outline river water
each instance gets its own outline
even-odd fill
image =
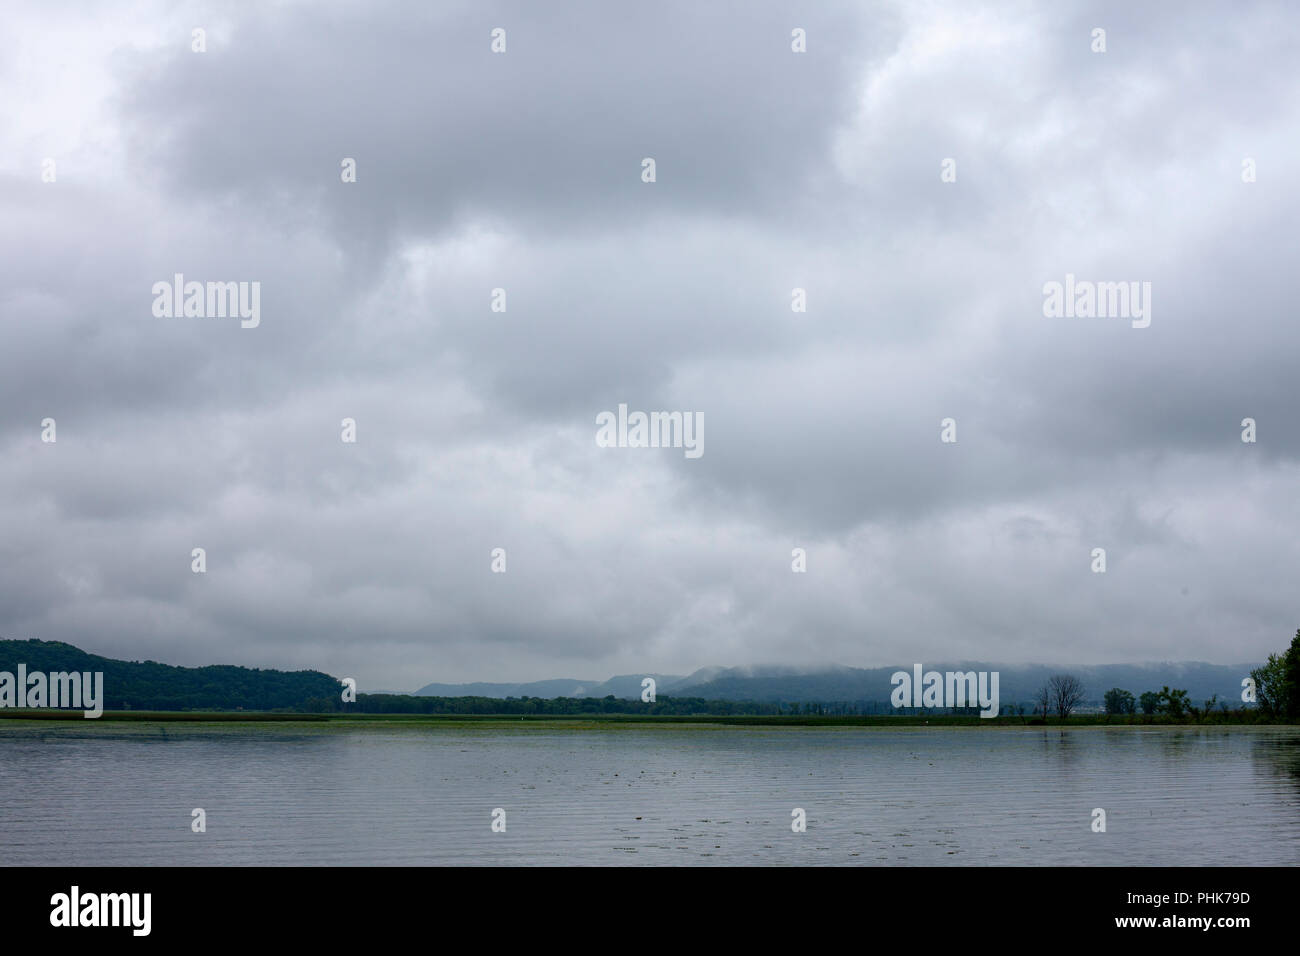
[[[1300,728],[741,728],[722,726],[487,724],[139,724],[23,722],[0,720],[0,861],[7,865],[678,864],[853,865],[1203,865],[1300,863]],[[806,813],[807,832],[792,832],[794,809]],[[192,832],[193,809],[205,812],[206,832]],[[504,833],[491,829],[496,809],[504,810]],[[1105,810],[1105,832],[1095,832],[1095,809]]]

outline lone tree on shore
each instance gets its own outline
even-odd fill
[[[1068,718],[1084,697],[1084,685],[1076,676],[1065,674],[1051,676],[1048,682],[1048,689],[1050,693],[1052,706],[1056,709],[1057,715],[1062,719]]]
[[[1252,671],[1250,676],[1255,680],[1259,708],[1268,718],[1294,721],[1300,718],[1300,630],[1298,630],[1289,647],[1282,655],[1270,654],[1265,665]]]
[[[1048,716],[1052,699],[1051,690],[1048,684],[1044,684],[1037,692],[1035,698],[1035,713],[1040,713],[1045,718]]]
[[[1194,709],[1190,702],[1188,691],[1184,689],[1171,689],[1166,684],[1158,694],[1159,699],[1158,712],[1177,718],[1181,718],[1188,713],[1194,713]]]
[[[1136,702],[1132,692],[1119,688],[1113,688],[1105,693],[1104,698],[1105,707],[1107,714],[1119,715],[1134,714],[1136,707]]]

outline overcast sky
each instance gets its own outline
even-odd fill
[[[962,659],[1002,662],[1253,661],[1284,647],[1300,622],[1300,347],[1295,288],[1300,171],[1299,9],[1292,4],[652,3],[53,4],[19,0],[0,36],[0,636],[64,641],[116,658],[325,670],[372,688],[412,689],[431,681],[579,678],[753,664],[881,666]],[[702,414],[705,451],[597,447],[596,415],[619,406]],[[260,282],[260,326],[228,318],[156,318],[151,287],[173,278]],[[1045,317],[1043,285],[1066,278],[1151,282],[1151,319]],[[806,549],[807,573],[792,572],[792,548]],[[807,289],[807,312],[792,311],[792,288]],[[191,571],[193,548],[206,549],[207,573]],[[492,549],[506,549],[506,573],[492,573]],[[342,183],[343,158],[356,159],[356,183]],[[507,311],[490,310],[493,288],[506,289]],[[1257,420],[1257,442],[1241,441],[1245,417]],[[792,29],[806,30],[806,53],[792,52]]]

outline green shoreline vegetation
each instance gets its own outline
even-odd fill
[[[900,728],[904,727],[1027,728],[1215,726],[1263,726],[1286,725],[1285,721],[1266,719],[1258,711],[1244,710],[1217,712],[1199,720],[1191,716],[1086,714],[1067,717],[1000,716],[988,718],[961,714],[824,716],[781,714],[721,715],[709,714],[512,714],[506,713],[382,714],[355,712],[322,713],[198,711],[105,711],[100,717],[91,719],[95,724],[112,723],[300,723],[383,726],[388,725],[518,724],[608,726],[708,724],[741,727],[839,727]],[[71,722],[84,725],[88,720],[80,712],[66,710],[0,709],[0,720],[27,723]]]

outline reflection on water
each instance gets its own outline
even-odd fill
[[[646,864],[860,864],[1203,865],[1300,863],[1300,728],[874,728],[627,727],[567,729],[531,724],[434,726],[45,724],[0,722],[0,859],[6,864]],[[791,832],[791,809],[807,810],[808,832]],[[207,833],[191,833],[191,810],[206,810]],[[1092,809],[1106,810],[1107,833],[1091,832]],[[507,832],[491,832],[491,811],[506,809]]]

